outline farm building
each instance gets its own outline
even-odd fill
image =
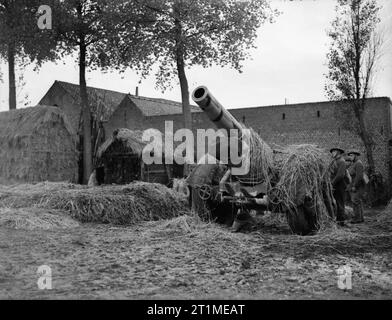
[[[177,165],[169,165],[161,164],[145,165],[142,159],[142,153],[146,143],[142,141],[142,131],[134,131],[127,129],[119,129],[114,131],[112,137],[105,141],[98,150],[97,171],[97,179],[99,183],[108,184],[127,184],[136,180],[163,184],[168,185],[172,178],[180,176],[182,172],[182,167]]]
[[[75,182],[77,177],[77,153],[75,147],[75,142],[69,122],[61,110],[55,107],[45,106],[40,106],[36,107],[4,112],[0,112],[0,184],[8,184],[24,182],[57,181],[64,181]]]
[[[348,149],[354,148],[364,151],[364,146],[358,135],[349,130],[347,126],[339,120],[338,111],[342,106],[347,106],[351,101],[327,101],[318,102],[230,109],[231,106],[226,106],[236,119],[257,131],[264,140],[273,146],[275,144],[283,146],[306,143],[314,144],[327,149],[334,145],[344,146]],[[165,128],[165,121],[173,121],[175,130],[183,127],[183,120],[181,103],[162,99],[149,98],[95,88],[89,88],[89,97],[92,102],[93,113],[97,114],[97,110],[106,110],[106,112],[100,111],[104,135],[109,136],[117,128],[127,128],[133,130],[142,130],[154,128],[163,132]],[[365,119],[372,132],[374,140],[374,156],[377,170],[382,176],[386,184],[392,185],[392,106],[391,101],[388,97],[366,99],[366,110]],[[42,99],[41,104],[59,105],[71,119],[76,132],[80,122],[81,112],[78,96],[79,86],[63,82],[56,81]],[[203,113],[196,107],[192,107],[193,129],[203,129],[214,128],[214,126]],[[94,101],[99,101],[94,105]],[[366,162],[366,157],[362,159]]]
[[[162,99],[151,98],[134,95],[96,88],[88,87],[87,89],[89,101],[93,119],[94,120],[103,124],[105,137],[110,137],[113,131],[120,128],[127,128],[133,130],[144,130],[147,128],[153,128],[164,131],[164,120],[174,120],[176,125],[182,123],[182,104],[178,102]],[[55,81],[51,87],[41,100],[39,104],[46,105],[53,105],[57,106],[64,111],[71,123],[74,134],[81,132],[81,108],[79,86],[74,84],[59,81]],[[200,109],[195,106],[191,106],[193,113],[201,113]]]

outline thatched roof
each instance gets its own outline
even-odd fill
[[[62,123],[71,136],[72,129],[67,119],[62,110],[56,107],[48,106],[36,106],[38,107],[33,107],[15,110],[4,112],[0,112],[0,142],[6,142],[10,143],[13,141],[17,141],[24,137],[35,135],[43,125],[54,122],[58,123]]]
[[[119,141],[123,142],[127,149],[132,153],[141,156],[144,148],[148,144],[142,141],[143,131],[133,130],[123,128],[115,131],[112,137],[106,140],[100,147],[97,154],[98,158],[101,158],[104,154],[115,141]],[[155,131],[159,132],[158,130]]]

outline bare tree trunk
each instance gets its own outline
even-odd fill
[[[359,127],[359,135],[365,147],[366,154],[369,170],[370,175],[374,174],[375,170],[375,163],[373,153],[373,140],[371,134],[368,132],[365,120],[365,100],[357,101],[354,107],[355,108],[354,112],[358,121]]]
[[[15,69],[15,47],[14,45],[11,41],[8,45],[8,50],[7,54],[9,73],[9,109],[11,110],[15,110],[17,106],[16,105],[16,90]]]
[[[185,54],[183,45],[182,40],[183,35],[182,32],[182,28],[180,20],[177,18],[175,20],[176,42],[176,57],[177,71],[181,89],[182,102],[182,106],[184,119],[184,127],[187,129],[192,130],[192,116],[189,99],[190,99],[189,88],[188,82],[185,71],[185,67],[184,54]],[[184,169],[183,175],[186,176],[189,174],[190,169],[189,165],[185,164]],[[176,5],[174,5],[174,10],[176,17],[180,16],[179,15],[179,11]]]
[[[180,81],[182,99],[182,103],[184,119],[184,127],[187,129],[192,130],[192,117],[189,100],[189,89],[188,82],[186,76],[184,62],[183,57],[179,55],[177,55],[177,65],[179,81]],[[186,176],[190,173],[190,169],[189,165],[185,164],[184,167],[183,171],[183,175]]]
[[[176,53],[177,71],[181,89],[182,101],[183,112],[184,118],[184,124],[185,128],[192,130],[192,117],[189,100],[190,96],[189,91],[189,87],[188,82],[185,71],[184,51],[181,39],[182,37],[181,23],[176,19],[176,30],[177,34],[176,49]]]
[[[369,174],[372,175],[375,171],[375,165],[373,153],[373,142],[370,134],[368,133],[364,119],[364,115],[362,114],[360,115],[359,124],[361,132],[360,136],[365,146],[366,154],[367,159],[369,168]]]
[[[185,128],[192,130],[192,117],[189,100],[190,96],[188,82],[185,71],[184,60],[183,62],[183,57],[177,57],[177,65],[179,81],[180,81],[182,99],[182,103],[184,119],[184,124]]]
[[[92,152],[91,129],[91,114],[88,101],[87,89],[86,78],[86,58],[87,50],[84,37],[81,37],[80,42],[80,53],[79,66],[80,88],[80,92],[82,108],[83,126],[83,183],[87,184],[90,176],[92,172]]]

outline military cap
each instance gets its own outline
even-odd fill
[[[361,152],[357,150],[350,150],[348,153],[348,155],[352,155],[352,154],[360,156],[361,154]]]
[[[342,149],[338,147],[335,147],[331,149],[330,152],[331,153],[334,151],[338,151],[343,154],[346,152]]]

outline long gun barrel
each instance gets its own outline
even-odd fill
[[[232,136],[231,130],[237,130],[235,138],[238,138],[238,150],[243,150],[244,143],[246,144],[244,138],[245,128],[221,105],[205,86],[200,86],[195,89],[192,95],[192,98],[197,105],[201,108],[211,121],[215,124],[218,129],[225,129],[228,137]],[[216,142],[218,143],[212,148],[216,148],[216,151],[215,155],[218,160],[222,160],[220,152],[221,148],[220,142]],[[230,155],[226,155],[230,158],[227,159],[229,166],[233,168],[242,167],[243,165],[243,161],[238,164],[233,164],[232,160]],[[245,166],[250,163],[245,161]],[[225,147],[230,148],[230,145]],[[243,156],[241,152],[241,156]]]
[[[239,130],[238,136],[241,137],[244,128],[215,98],[205,86],[200,86],[195,89],[192,95],[193,100],[206,114],[211,121],[216,125],[218,129],[226,129],[230,134],[230,130],[236,129]]]

